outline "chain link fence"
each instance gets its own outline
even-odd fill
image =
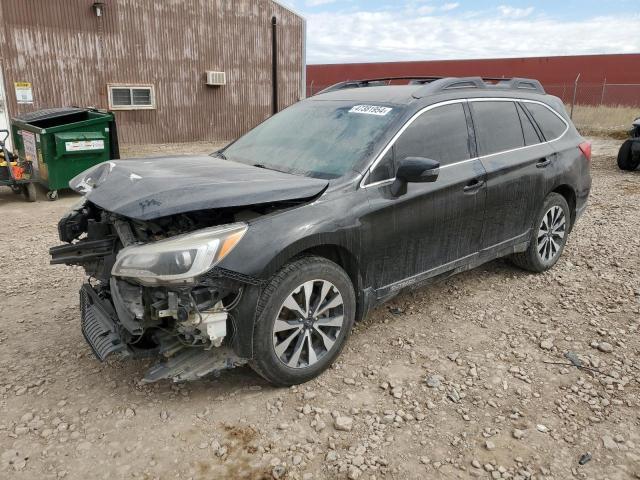
[[[612,107],[616,106],[629,107],[640,107],[640,83],[632,84],[594,83],[587,83],[573,82],[562,84],[545,84],[544,87],[547,93],[554,95],[562,99],[565,104],[572,105],[605,106]]]

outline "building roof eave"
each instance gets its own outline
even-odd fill
[[[305,17],[298,11],[283,1],[279,0],[270,0],[270,1],[287,10],[297,16],[306,21]]]

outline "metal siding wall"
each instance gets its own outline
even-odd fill
[[[107,108],[107,83],[154,84],[157,110],[117,111],[120,140],[124,143],[161,143],[233,139],[268,117],[271,112],[271,17],[278,17],[279,53],[279,106],[283,108],[300,99],[303,70],[303,20],[288,10],[268,0],[107,0],[103,18],[97,19],[92,8],[93,0],[2,0],[0,23],[7,31],[0,56],[4,61],[9,106],[12,115],[47,107],[75,104]],[[31,81],[34,88],[34,105],[16,105],[12,84],[17,81]],[[204,74],[205,70],[224,70],[227,74],[227,85],[222,87],[206,87]]]

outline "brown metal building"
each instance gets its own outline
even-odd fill
[[[124,143],[159,143],[234,139],[272,114],[275,97],[278,109],[302,99],[305,91],[305,20],[293,11],[271,0],[3,0],[0,4],[0,77],[9,114],[13,116],[39,109],[71,105],[109,108],[116,111],[120,141]],[[274,18],[277,56],[273,54]],[[207,81],[226,85],[208,86]],[[274,96],[274,77],[277,92]]]

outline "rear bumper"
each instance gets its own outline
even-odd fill
[[[80,294],[81,328],[85,339],[98,359],[103,362],[110,355],[114,353],[123,353],[128,356],[130,352],[128,348],[121,338],[119,331],[120,329],[116,314],[111,303],[100,298],[94,290],[89,284],[85,284],[81,287]]]
[[[575,221],[577,221],[583,214],[587,208],[587,201],[584,201],[580,206],[576,208],[576,216]]]

